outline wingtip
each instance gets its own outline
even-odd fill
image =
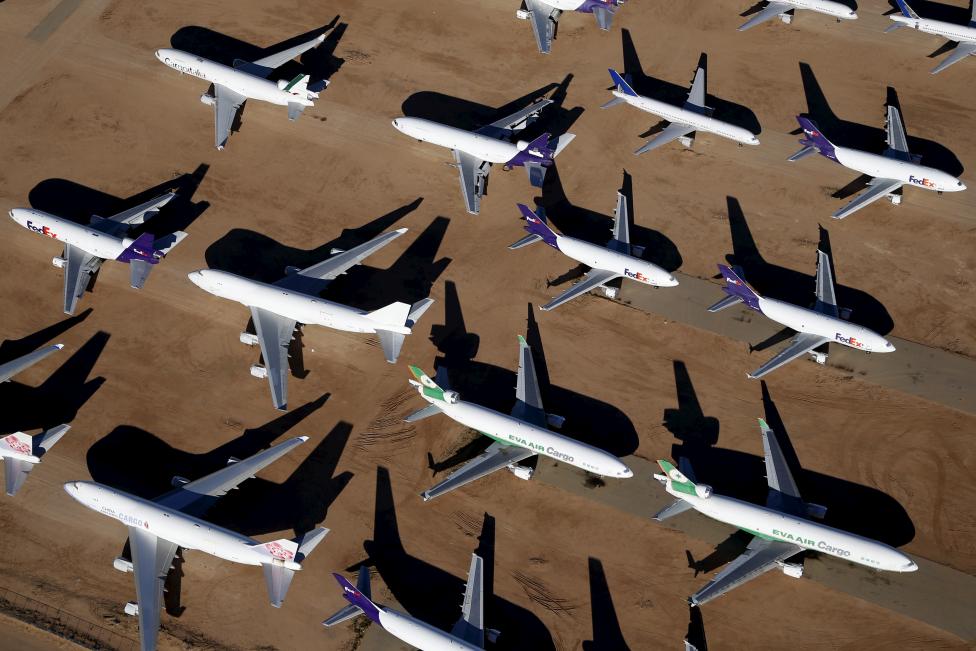
[[[309,440],[309,436],[300,436],[296,439],[304,443],[305,442]]]
[[[764,419],[762,418],[758,418],[758,421],[760,426],[763,430],[767,430],[770,429],[768,425]]]
[[[64,348],[64,344],[62,344],[58,343],[60,344],[55,344],[54,347],[59,350],[63,349]]]

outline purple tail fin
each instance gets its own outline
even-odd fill
[[[342,576],[336,573],[332,574],[342,588],[344,598],[351,604],[361,609],[368,618],[373,621],[379,623],[379,609],[373,602],[358,589]]]
[[[797,120],[804,133],[804,137],[800,142],[802,145],[815,147],[820,154],[836,162],[837,162],[834,145],[822,134],[818,126],[811,120],[801,116],[797,116]]]
[[[557,235],[546,223],[545,217],[530,210],[526,205],[519,203],[517,205],[526,222],[524,227],[526,231],[534,235],[538,235],[546,244],[558,250]]]
[[[727,284],[723,289],[727,295],[738,298],[750,308],[759,311],[759,300],[760,296],[741,278],[730,268],[724,265],[717,265]]]
[[[555,152],[549,145],[550,133],[544,133],[532,141],[526,144],[524,148],[519,150],[513,158],[506,163],[506,167],[511,167],[522,166],[528,163],[533,163],[546,167],[551,166],[553,162]]]
[[[159,252],[154,249],[155,236],[148,233],[143,233],[130,244],[115,260],[126,263],[136,260],[152,264],[158,263],[161,256]]]

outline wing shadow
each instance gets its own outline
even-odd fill
[[[92,313],[92,308],[88,308],[77,315],[65,318],[58,322],[18,339],[4,340],[0,345],[0,365],[33,352],[87,318]]]
[[[588,561],[590,588],[590,595],[593,639],[582,643],[582,651],[628,651],[629,647],[624,639],[615,610],[612,597],[601,561],[591,557]]]

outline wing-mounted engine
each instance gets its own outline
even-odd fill
[[[703,499],[707,499],[713,494],[713,490],[711,486],[706,484],[695,484],[695,492],[698,497]]]
[[[203,93],[200,97],[200,102],[208,106],[214,106],[216,101],[215,97],[210,91]]]
[[[113,567],[118,571],[125,573],[134,572],[134,567],[132,561],[122,556],[113,559]]]
[[[505,467],[511,472],[511,473],[520,479],[528,481],[530,480],[534,473],[534,469],[530,467],[524,466],[517,463],[512,463]]]
[[[259,345],[259,340],[256,334],[242,331],[239,336],[241,342],[249,346]]]
[[[59,269],[64,269],[66,264],[66,258],[62,256],[52,258],[52,265]]]
[[[793,578],[801,578],[803,574],[803,563],[792,563],[781,561],[778,564],[784,574]]]
[[[259,364],[255,364],[250,367],[249,371],[252,376],[261,379],[266,379],[268,376],[268,372],[266,367]]]
[[[457,404],[460,399],[460,394],[456,391],[452,390],[448,390],[443,392],[443,397],[445,402],[449,404]]]

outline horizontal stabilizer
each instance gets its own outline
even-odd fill
[[[677,499],[652,517],[653,520],[660,522],[691,509],[692,507],[691,503],[682,499]]]
[[[377,329],[376,332],[378,336],[386,361],[392,364],[396,362],[400,353],[405,338],[404,334],[387,330]]]
[[[708,308],[707,311],[711,313],[715,313],[742,302],[741,298],[737,296],[726,296]]]
[[[5,382],[9,380],[18,373],[42,360],[55,352],[63,348],[63,344],[55,344],[32,352],[0,365],[0,382]]]
[[[330,530],[327,528],[319,527],[304,534],[298,544],[298,550],[295,558],[295,562],[302,563],[311,553],[325,538]]]
[[[602,105],[601,105],[600,109],[607,109],[622,103],[625,103],[625,99],[615,96],[610,100]]]
[[[411,423],[416,422],[437,414],[442,413],[438,406],[434,404],[431,404],[423,408],[412,413],[404,418],[404,422]]]
[[[802,159],[808,156],[817,152],[816,147],[812,146],[805,146],[787,159],[789,163],[790,162],[794,162]]]
[[[263,569],[271,605],[280,609],[294,576],[294,571],[280,564],[271,562],[261,564]]]
[[[350,603],[322,622],[324,626],[329,627],[337,625],[363,613],[363,609],[354,604]],[[356,588],[362,596],[367,600],[371,600],[371,592],[369,570],[367,566],[361,565],[358,573]]]
[[[39,457],[48,452],[72,427],[67,424],[61,424],[43,432],[40,436],[34,437],[33,445],[34,449],[34,454]]]
[[[423,315],[435,301],[431,298],[425,298],[412,305],[405,324],[406,327],[411,328],[418,322]]]
[[[884,30],[884,33],[889,33],[897,30],[901,28],[907,26],[904,24],[899,22],[895,22],[889,26]]]
[[[538,234],[533,233],[526,236],[520,239],[508,247],[510,250],[514,250],[522,248],[536,242],[542,241],[543,238]]]
[[[575,139],[576,135],[571,133],[565,133],[558,137],[553,150],[553,156],[554,158],[560,154],[566,147],[571,142]]]

